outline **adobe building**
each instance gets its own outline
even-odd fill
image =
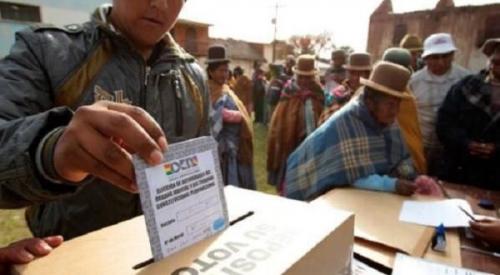
[[[402,13],[393,13],[392,3],[391,0],[383,0],[380,6],[372,13],[370,20],[369,33],[367,47],[367,51],[373,54],[376,59],[380,58],[387,47],[397,46],[406,33],[418,35],[423,40],[431,34],[439,32],[446,32],[451,33],[458,49],[455,57],[455,61],[470,70],[477,71],[485,67],[486,59],[480,51],[480,48],[486,39],[496,37],[500,37],[500,3],[477,6],[466,6],[456,7],[453,0],[439,0],[434,10],[427,10]]]
[[[178,44],[186,50],[190,54],[198,58],[207,55],[209,43],[209,27],[212,25],[204,23],[192,21],[184,19],[178,19],[174,27],[170,32]]]
[[[255,62],[265,63],[267,61],[264,56],[264,44],[253,43],[229,38],[227,39],[213,38],[209,40],[211,45],[222,45],[226,47],[228,56],[231,61],[230,66],[232,70],[234,67],[239,66],[243,68],[247,76],[251,76],[254,71],[253,66]],[[200,61],[204,60],[206,59],[200,59]]]

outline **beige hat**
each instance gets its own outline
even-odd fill
[[[315,57],[312,55],[300,55],[297,60],[297,64],[293,69],[294,73],[298,75],[316,75],[317,71],[315,67]]]
[[[372,70],[371,57],[372,56],[368,53],[353,53],[349,55],[347,64],[343,65],[344,68],[348,70],[363,71]]]
[[[404,68],[403,66],[392,63],[385,61],[381,61],[376,64],[372,73],[369,79],[361,78],[360,82],[364,85],[391,96],[401,98],[410,98],[411,96],[408,92],[408,83],[411,75],[408,69]]]
[[[421,40],[418,36],[409,34],[406,34],[400,42],[400,47],[408,50],[411,52],[418,51],[422,51],[423,49],[423,45]]]
[[[490,57],[494,52],[496,48],[500,46],[500,38],[492,38],[494,39],[489,39],[483,44],[482,51],[486,56]]]

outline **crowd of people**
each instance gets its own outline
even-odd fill
[[[204,135],[212,135],[218,142],[224,183],[250,189],[256,189],[254,170],[253,122],[267,124],[267,180],[282,195],[294,199],[311,200],[333,188],[343,186],[408,195],[416,193],[435,194],[438,179],[494,190],[500,189],[500,75],[500,38],[487,40],[481,50],[489,60],[481,72],[471,72],[454,63],[455,46],[451,33],[438,33],[428,36],[423,43],[416,36],[407,35],[398,47],[387,49],[381,61],[375,62],[371,53],[333,51],[331,67],[323,77],[316,68],[317,58],[311,55],[288,56],[284,64],[271,64],[267,73],[258,62],[249,78],[240,66],[230,71],[231,62],[223,46],[215,45],[209,48],[207,64],[199,64],[168,34],[184,4],[185,0],[168,0],[134,1],[114,0],[112,5],[102,6],[93,13],[91,22],[69,28],[41,25],[18,32],[10,54],[0,61],[0,208],[27,208],[26,217],[29,228],[36,238],[18,242],[0,250],[0,269],[47,254],[61,242],[142,214],[131,158],[135,153],[152,165],[160,164],[168,145]],[[472,224],[472,231],[480,238],[500,247],[500,221],[483,221]]]

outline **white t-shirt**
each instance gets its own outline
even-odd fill
[[[440,76],[433,75],[426,67],[414,74],[411,78],[409,84],[416,98],[420,127],[422,132],[423,142],[425,148],[439,148],[440,146],[436,133],[436,125],[438,110],[442,104],[448,92],[452,86],[466,76],[471,73],[457,64],[453,64],[451,70],[444,75]]]

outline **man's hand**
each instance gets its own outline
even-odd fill
[[[1,275],[2,268],[6,269],[8,266],[16,264],[25,264],[31,261],[37,257],[44,256],[48,254],[55,248],[59,246],[63,241],[63,236],[53,236],[51,237],[47,237],[42,239],[36,238],[25,239],[11,244],[4,248],[0,248],[0,271]]]
[[[482,220],[478,222],[471,222],[470,224],[472,233],[477,237],[495,247],[500,248],[500,220]]]
[[[417,189],[417,185],[414,183],[413,182],[401,179],[398,179],[396,183],[396,193],[400,195],[406,196],[410,196],[414,194]]]
[[[151,165],[158,165],[163,159],[162,151],[167,150],[167,142],[163,132],[160,127],[149,114],[139,107],[105,101],[100,101],[91,105],[78,108],[73,117],[56,144],[54,156],[54,167],[59,176],[71,182],[78,182],[90,175],[100,178],[114,185],[130,192],[137,192],[131,154],[136,153]]]
[[[471,141],[468,146],[469,154],[473,156],[476,156],[481,158],[488,159],[492,157],[496,150],[496,148],[495,144],[491,143],[479,143],[477,142]]]

